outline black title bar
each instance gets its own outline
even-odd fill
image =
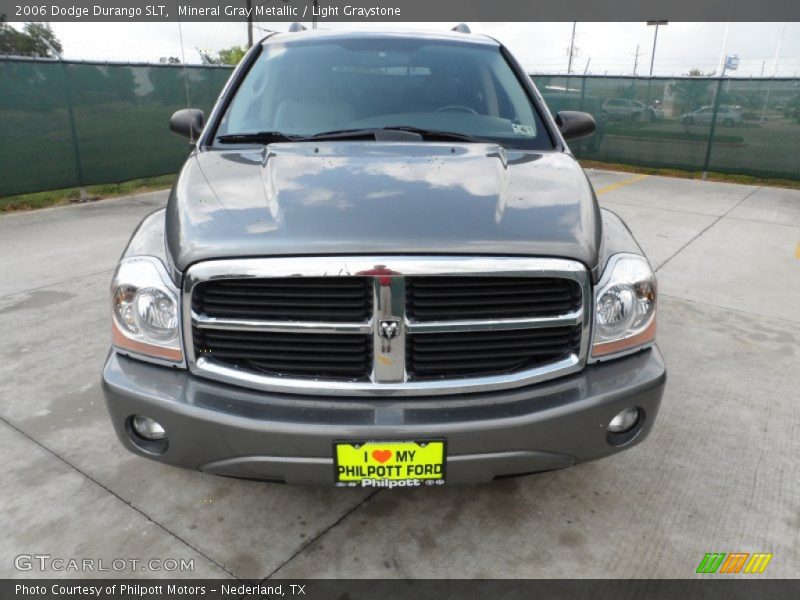
[[[352,600],[522,600],[642,600],[708,599],[747,600],[764,597],[773,600],[793,600],[800,596],[800,580],[769,580],[753,575],[725,579],[709,575],[694,580],[652,580],[642,579],[620,580],[407,580],[249,580],[165,580],[151,579],[131,580],[53,579],[0,580],[0,599],[72,600],[98,598],[105,600],[187,600],[191,599],[222,600],[244,599],[325,600],[347,599]]]
[[[631,22],[672,20],[677,21],[800,21],[800,0],[644,0],[316,0],[228,0],[153,0],[150,4],[139,0],[0,0],[0,13],[7,21],[104,22],[188,22],[245,21],[249,19],[258,22],[327,22],[402,22],[519,21],[592,21],[596,22],[625,21]]]

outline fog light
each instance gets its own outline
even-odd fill
[[[166,438],[166,432],[162,425],[153,419],[149,417],[141,415],[134,415],[131,420],[131,425],[135,433],[144,439],[154,441]]]
[[[616,415],[609,423],[607,429],[609,432],[616,433],[621,433],[632,429],[637,423],[639,419],[639,412],[637,408],[627,408]]]

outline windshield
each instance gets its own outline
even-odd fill
[[[245,77],[216,130],[216,136],[276,132],[288,135],[308,136],[336,130],[396,127],[409,127],[458,133],[516,148],[541,149],[552,148],[551,140],[528,96],[498,47],[437,40],[389,38],[378,37],[293,43],[268,43]]]

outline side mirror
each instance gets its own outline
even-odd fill
[[[563,136],[567,140],[574,140],[588,137],[594,134],[596,130],[596,125],[595,120],[592,115],[584,112],[572,111],[561,111],[556,116],[556,122]]]
[[[171,117],[169,124],[170,130],[177,134],[187,138],[192,142],[196,140],[203,128],[204,124],[204,112],[198,109],[189,108],[176,111]]]

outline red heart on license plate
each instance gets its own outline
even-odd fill
[[[375,450],[371,453],[373,458],[380,463],[384,463],[390,459],[392,455],[392,450]]]

